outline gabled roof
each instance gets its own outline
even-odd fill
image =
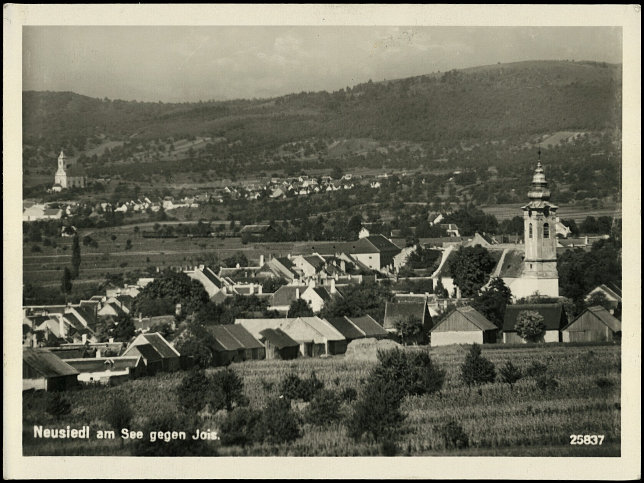
[[[158,353],[152,345],[148,343],[149,344],[140,344],[132,347],[125,352],[128,353],[131,351],[135,351],[139,353],[146,361],[153,362],[157,362],[162,360],[163,358],[160,353]]]
[[[357,317],[352,317],[348,319],[365,334],[365,337],[369,337],[384,336],[389,334],[375,319],[368,315]]]
[[[298,347],[299,343],[291,338],[284,332],[280,328],[272,329],[268,328],[261,331],[260,335],[263,340],[267,340],[270,344],[280,349],[287,347]]]
[[[543,317],[543,321],[547,330],[560,330],[566,323],[566,316],[561,303],[552,303],[550,304],[534,304],[512,305],[506,306],[503,328],[503,332],[515,332],[515,326],[519,313],[523,311],[534,311],[538,313]]]
[[[53,377],[77,375],[78,371],[50,351],[45,350],[27,349],[23,349],[23,364],[27,365],[44,377]]]
[[[313,266],[316,271],[319,271],[324,265],[326,263],[324,259],[319,255],[315,254],[315,255],[308,256],[304,256],[303,259]]]
[[[282,285],[272,296],[272,306],[285,306],[290,304],[297,299],[297,292],[299,289],[299,295],[301,296],[303,292],[307,289],[307,285],[296,286],[286,285]]]
[[[622,328],[621,322],[602,306],[593,306],[588,308],[577,317],[569,324],[562,330],[567,330],[571,326],[578,320],[587,313],[592,315],[614,332],[621,332]]]
[[[344,336],[330,324],[327,321],[316,316],[311,317],[298,317],[298,321],[302,321],[321,335],[326,339],[331,341],[338,340],[344,340]]]
[[[379,251],[400,251],[400,248],[393,243],[381,234],[376,234],[363,238],[363,239],[368,241],[371,244]]]
[[[417,302],[399,302],[397,303],[387,302],[385,307],[384,326],[394,328],[396,320],[403,320],[413,316],[420,320],[424,323],[427,310],[427,305],[425,301],[419,301]]]
[[[313,290],[324,302],[331,300],[332,296],[330,292],[324,287],[320,287],[318,286],[313,288]]]
[[[224,350],[229,351],[235,351],[240,349],[244,349],[242,343],[229,333],[223,326],[219,325],[213,326],[208,326],[207,329],[212,335],[218,343],[222,346]]]
[[[366,335],[357,327],[349,321],[348,317],[333,317],[325,319],[347,339],[353,339],[362,338]]]
[[[242,326],[238,324],[228,324],[222,326],[228,333],[241,343],[242,347],[246,349],[256,349],[263,348],[263,345],[249,332]]]
[[[507,251],[502,261],[502,266],[500,267],[499,278],[519,278],[523,272],[525,255],[523,250],[517,250],[513,249]]]
[[[451,313],[435,326],[431,329],[431,333],[439,327],[455,313],[458,312],[471,323],[479,329],[483,331],[490,330],[496,330],[497,326],[490,321],[478,311],[469,306],[465,306],[461,307],[458,307]]]
[[[178,351],[163,338],[164,337],[157,333],[149,333],[145,334],[142,334],[138,337],[143,337],[148,343],[152,345],[157,352],[164,358],[171,358],[180,357]]]

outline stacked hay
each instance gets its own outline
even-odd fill
[[[345,355],[345,359],[350,360],[377,361],[377,354],[379,350],[389,350],[402,347],[401,345],[391,340],[378,340],[374,338],[368,338],[364,339],[357,339],[350,342],[347,347]]]

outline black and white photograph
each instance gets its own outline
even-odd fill
[[[60,5],[56,7],[4,4],[3,283],[5,478],[421,478],[632,479],[640,477],[641,252],[640,6],[462,5]]]

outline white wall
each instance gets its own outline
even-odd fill
[[[513,296],[517,299],[535,295],[537,291],[541,296],[554,297],[559,297],[559,287],[557,278],[546,279],[526,278],[503,278],[504,283],[510,288]],[[442,284],[445,284],[444,279]]]
[[[447,331],[445,332],[432,332],[430,338],[430,346],[440,346],[454,344],[471,344],[475,343],[479,344],[483,344],[483,331]]]

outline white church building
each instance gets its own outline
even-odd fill
[[[75,160],[66,157],[62,150],[61,151],[58,160],[58,168],[55,174],[55,182],[53,186],[53,191],[60,191],[64,189],[77,187],[84,188],[87,186],[87,176],[83,168],[77,165]]]

